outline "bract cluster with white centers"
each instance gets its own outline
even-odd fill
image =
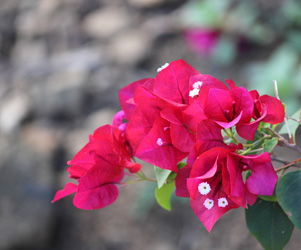
[[[209,210],[214,206],[214,201],[208,198],[204,201],[203,205]]]
[[[159,72],[168,67],[169,65],[169,63],[165,63],[165,64],[158,68],[157,71],[158,72]]]
[[[219,198],[218,201],[218,206],[221,207],[226,207],[228,204],[228,202],[226,198]]]
[[[163,144],[163,142],[161,138],[158,138],[156,142],[158,144],[156,145],[162,146]]]
[[[193,86],[193,91],[192,89],[189,93],[189,96],[192,98],[199,95],[199,92],[202,85],[202,82],[200,81],[198,81],[194,83]]]
[[[206,182],[203,182],[198,185],[198,191],[201,193],[199,194],[206,195],[211,191],[211,189],[210,185]]]

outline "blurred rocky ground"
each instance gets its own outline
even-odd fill
[[[119,108],[118,99],[118,90],[133,81],[146,77],[154,77],[157,68],[167,62],[182,58],[203,73],[211,74],[220,79],[231,78],[240,85],[246,83],[240,69],[245,61],[253,56],[248,53],[246,58],[239,58],[232,66],[216,67],[206,59],[189,50],[181,34],[181,27],[177,21],[179,10],[186,1],[180,0],[0,0],[0,182],[0,250],[54,250],[77,249],[122,250],[223,249],[262,249],[246,228],[243,210],[232,211],[223,217],[209,236],[189,207],[189,202],[175,199],[171,213],[162,210],[154,203],[152,192],[155,188],[146,184],[138,184],[123,189],[116,203],[102,210],[94,211],[82,211],[73,207],[71,196],[54,204],[50,203],[56,190],[61,189],[67,181],[66,163],[87,141],[89,136],[97,127],[111,122],[112,117]],[[297,249],[301,242],[300,232],[296,232],[286,249]]]

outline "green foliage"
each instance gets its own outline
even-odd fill
[[[259,195],[258,197],[262,199],[262,200],[276,202],[278,201],[276,193],[276,190],[274,190],[274,192],[272,196],[267,196]]]
[[[169,182],[165,184],[160,188],[157,187],[155,191],[155,196],[158,203],[161,207],[169,211],[171,210],[171,206],[170,199],[171,201],[171,196],[175,187],[175,182]]]
[[[276,190],[279,203],[288,216],[289,218],[294,224],[297,228],[301,230],[301,171],[293,171],[295,172],[290,172],[281,177],[277,185]]]
[[[288,242],[291,236],[294,226],[283,211],[277,202],[271,202],[263,200],[258,198],[256,202],[253,206],[249,206],[246,210],[246,217],[247,225],[249,229],[252,234],[260,243],[265,249],[270,250],[279,250],[283,249]]]
[[[171,172],[173,171],[169,170],[162,169],[156,166],[154,166],[154,168],[157,180],[159,190],[162,186],[163,186]]]
[[[273,138],[265,140],[263,144],[262,143],[263,148],[263,152],[267,152],[271,153],[277,144],[278,143],[278,139],[275,137],[273,137]]]

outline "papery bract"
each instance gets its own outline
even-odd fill
[[[250,123],[244,123],[237,125],[236,129],[239,134],[244,138],[248,140],[254,140],[254,135],[258,127],[260,122],[264,122],[272,124],[277,124],[283,122],[285,115],[285,111],[281,101],[273,97],[266,95],[260,96],[256,90],[254,90],[249,92],[251,93],[253,99],[254,111],[252,117],[254,121]]]
[[[122,180],[124,173],[124,169],[128,168],[130,172],[135,172],[139,171],[141,167],[140,164],[132,163],[131,160],[131,154],[126,146],[126,138],[125,131],[121,131],[117,128],[109,125],[105,125],[97,129],[90,138],[89,142],[83,149],[78,152],[72,160],[67,163],[72,166],[67,169],[70,174],[70,178],[73,178],[77,180],[79,184],[67,183],[64,189],[57,192],[53,201],[54,202],[72,193],[76,192],[74,199],[74,205],[82,209],[97,209],[102,208],[114,202],[118,195],[118,188],[116,185]],[[115,123],[120,126],[120,119],[116,118]],[[123,116],[122,112],[116,117]]]

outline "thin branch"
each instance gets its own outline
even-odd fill
[[[296,144],[292,144],[289,142],[283,137],[271,129],[270,128],[266,128],[270,131],[278,138],[278,143],[283,146],[287,147],[299,153],[301,153],[301,148],[299,148]]]
[[[271,161],[275,161],[285,164],[289,164],[290,162],[285,160],[285,159],[273,156],[270,156],[271,160]]]
[[[286,117],[284,117],[284,119],[285,125],[287,129],[290,142],[290,143],[294,143],[293,138],[289,129],[288,123]],[[279,95],[278,91],[277,82],[276,80],[273,81],[274,85],[275,93],[278,100],[281,101]]]
[[[301,167],[301,166],[295,165],[295,163],[298,163],[296,162],[301,161],[301,158],[298,158],[298,159],[286,165],[276,169],[275,172],[278,172],[291,166],[294,166]]]
[[[286,118],[294,121],[298,123],[300,123],[301,121],[298,120],[288,116],[286,116]]]

